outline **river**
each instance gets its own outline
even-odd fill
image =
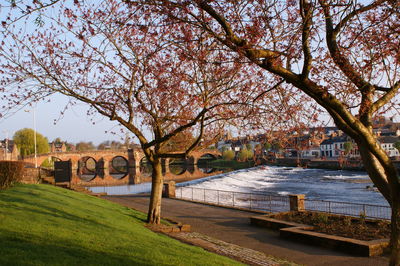
[[[382,205],[388,205],[382,195],[374,189],[368,175],[364,172],[338,170],[309,169],[286,167],[262,166],[225,173],[182,183],[177,184],[178,187],[186,186],[209,189],[240,192],[261,193],[271,193],[280,195],[297,194],[305,194],[307,199],[347,202]],[[143,184],[126,186],[110,187],[95,187],[87,188],[94,192],[105,192],[110,195],[123,195],[150,192],[151,186],[149,182]]]
[[[288,167],[278,167],[268,166],[245,169],[195,180],[178,184],[178,186],[186,186],[209,189],[240,192],[265,193],[272,193],[281,195],[296,194],[305,194],[307,199],[347,202],[381,205],[388,205],[382,195],[373,188],[373,185],[368,176],[365,172],[348,171],[340,170],[308,169]]]

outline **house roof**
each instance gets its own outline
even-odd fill
[[[59,143],[61,142],[53,142],[49,144],[54,145],[54,147],[59,148],[60,148],[64,145],[66,144],[63,142]]]
[[[345,142],[349,141],[349,137],[345,135],[341,135],[343,136],[339,136],[327,139],[323,141],[322,141],[321,145],[325,145],[337,143]]]
[[[5,139],[0,141],[0,147],[3,149],[8,148],[8,151],[7,152],[11,153],[13,151],[14,147],[15,144],[13,140],[7,139]]]

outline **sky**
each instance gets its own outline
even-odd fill
[[[59,137],[62,140],[71,143],[76,143],[82,141],[88,142],[90,141],[97,145],[104,141],[111,140],[115,140],[123,142],[125,138],[125,134],[120,134],[120,128],[117,123],[110,120],[99,115],[91,120],[86,113],[88,109],[87,105],[83,104],[78,105],[67,111],[59,121],[60,113],[68,101],[66,96],[59,95],[55,96],[51,96],[51,103],[38,103],[35,109],[36,119],[36,131],[46,137],[50,142]],[[25,128],[30,128],[34,129],[33,116],[32,108],[24,108],[13,115],[5,118],[0,118],[0,140],[7,138],[11,139],[16,131]],[[0,21],[4,20],[4,16],[8,13],[7,5],[0,0]],[[27,23],[25,30],[29,31],[38,27],[33,23]],[[111,134],[111,131],[119,133],[119,135]],[[0,106],[3,106],[4,103],[0,100]],[[59,120],[55,124],[53,120]]]
[[[120,133],[120,128],[116,122],[110,121],[106,118],[99,115],[93,118],[87,116],[87,106],[83,104],[75,106],[71,109],[67,110],[63,117],[59,121],[60,113],[68,100],[65,96],[52,96],[52,101],[49,103],[38,103],[35,109],[36,117],[36,131],[47,137],[50,142],[59,137],[59,138],[70,143],[76,143],[82,141],[90,141],[97,145],[104,141],[111,140],[115,140],[123,142],[125,135]],[[0,139],[9,138],[11,139],[15,132],[24,128],[34,128],[32,108],[25,108],[11,116],[0,119]],[[4,9],[0,14],[0,19],[5,14]],[[323,121],[329,121],[329,118],[324,118]],[[117,133],[117,135],[110,133],[111,131]],[[4,105],[0,100],[0,106]],[[53,120],[58,120],[55,124]],[[29,110],[31,112],[25,112]]]
[[[126,135],[120,133],[120,128],[117,122],[112,121],[99,115],[92,120],[86,113],[88,109],[86,105],[82,104],[75,106],[71,109],[66,111],[63,117],[60,119],[60,113],[68,100],[66,96],[52,96],[51,102],[47,103],[38,103],[35,109],[36,126],[37,132],[48,138],[50,142],[58,137],[70,143],[76,143],[82,141],[88,142],[90,141],[97,145],[106,140],[116,140],[122,142]],[[24,108],[13,115],[9,117],[0,119],[0,139],[8,138],[11,139],[16,131],[25,128],[34,128],[32,108]],[[111,132],[119,133],[119,135],[112,134]],[[54,120],[58,120],[55,124]]]

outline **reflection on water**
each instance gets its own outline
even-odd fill
[[[80,177],[81,180],[88,182],[92,180],[96,177],[96,174],[92,173],[94,174],[81,174]]]
[[[142,183],[140,184],[132,185],[112,186],[106,187],[102,186],[98,187],[86,187],[91,191],[96,193],[100,193],[104,192],[110,195],[122,195],[144,193],[149,193],[151,190],[151,183]],[[197,166],[193,165],[173,164],[169,165],[171,173],[176,173],[190,171],[192,174]],[[219,169],[208,167],[198,167],[198,170],[204,174],[200,174],[199,178],[203,177],[206,174],[209,174],[217,171],[221,172],[221,169]],[[141,168],[142,174],[151,176],[152,166],[149,164],[141,164]],[[94,177],[88,175],[85,181],[89,181]],[[117,174],[114,174],[113,177],[118,179]],[[224,171],[228,171],[225,167]]]
[[[206,174],[210,174],[217,171],[217,170],[216,168],[208,167],[199,167],[199,170],[204,173]]]
[[[110,168],[109,173],[114,179],[121,179],[127,175],[128,173],[128,162],[125,158],[121,156],[118,156],[113,158],[110,164]]]
[[[152,173],[152,165],[148,163],[141,163],[140,166],[140,172],[143,177],[151,177]]]
[[[169,172],[174,175],[181,175],[185,173],[186,172],[190,172],[188,173],[193,174],[195,170],[196,166],[194,165],[189,165],[181,163],[172,163],[174,164],[169,164]],[[226,172],[231,171],[231,169],[225,169],[227,168],[220,169],[213,167],[207,166],[207,164],[203,164],[196,167],[201,172],[205,174],[209,174],[213,173],[217,171],[221,171]],[[140,165],[140,171],[142,176],[147,177],[151,177],[152,173],[152,168],[151,164],[146,163]],[[165,174],[165,168],[163,165],[163,174]]]
[[[126,173],[110,173],[111,176],[115,179],[121,179],[127,175]]]
[[[185,164],[170,164],[169,167],[170,173],[174,174],[175,175],[180,175],[187,171],[186,166]]]
[[[234,169],[221,168],[217,168],[219,167],[214,165],[212,166],[210,165],[210,161],[213,161],[209,159],[200,159],[198,162],[197,166],[199,170],[205,174],[210,174],[215,172],[218,171],[228,172],[233,170]]]

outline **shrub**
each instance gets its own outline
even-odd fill
[[[318,212],[317,213],[313,213],[312,215],[312,219],[314,223],[319,224],[328,224],[329,220],[329,216],[327,214]]]
[[[249,150],[248,149],[244,147],[238,154],[238,159],[241,161],[246,161],[253,158],[253,151]]]
[[[222,156],[224,160],[233,160],[235,156],[235,152],[232,150],[225,150],[224,152],[223,150]]]
[[[23,174],[24,168],[24,162],[16,161],[0,161],[0,189],[5,189],[11,186],[17,182],[21,180]]]
[[[346,226],[351,226],[352,224],[352,217],[348,216],[344,216],[343,219],[343,224]]]

